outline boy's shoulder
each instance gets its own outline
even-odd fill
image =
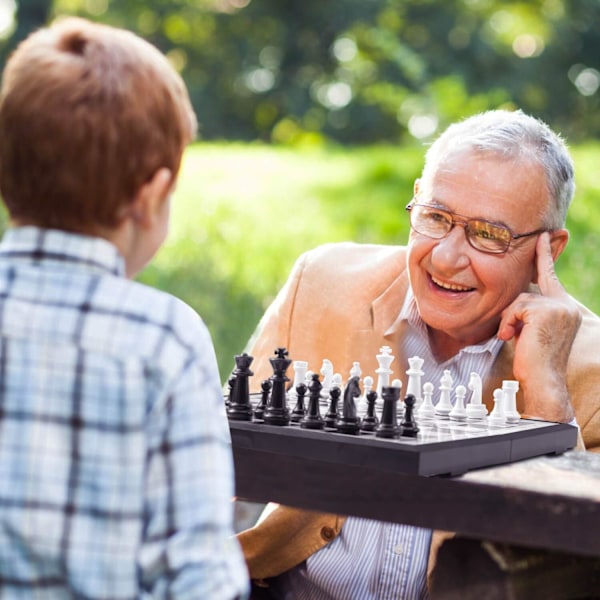
[[[205,324],[199,314],[189,305],[181,299],[167,292],[136,281],[116,277],[102,279],[94,296],[94,308],[99,311],[111,309],[122,331],[143,329],[155,331],[157,335],[170,336],[185,346],[193,347],[207,342],[209,335]]]

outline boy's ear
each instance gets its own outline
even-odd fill
[[[148,182],[145,183],[138,191],[127,212],[130,217],[139,225],[144,228],[151,227],[163,208],[163,203],[168,197],[171,191],[173,180],[171,170],[164,167],[157,170]]]

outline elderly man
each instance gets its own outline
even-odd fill
[[[429,149],[421,178],[415,184],[413,198],[406,207],[412,228],[407,248],[346,243],[327,245],[305,254],[296,264],[290,278],[264,316],[248,351],[255,356],[255,382],[270,375],[268,358],[276,346],[286,346],[291,357],[309,361],[309,368],[317,370],[323,358],[329,358],[340,372],[348,373],[353,361],[360,361],[364,372],[375,372],[375,356],[382,345],[392,346],[398,365],[405,365],[407,356],[423,356],[429,380],[438,381],[444,369],[451,369],[455,384],[467,385],[471,370],[482,374],[486,402],[504,378],[520,381],[518,408],[523,414],[579,426],[587,449],[600,448],[600,414],[599,409],[600,369],[594,350],[600,331],[600,319],[566,293],[555,274],[554,263],[567,245],[566,213],[574,192],[573,165],[563,141],[543,123],[520,112],[490,111],[450,126]],[[255,527],[239,534],[253,578],[277,577],[270,584],[275,597],[301,599],[423,598],[427,593],[426,577],[433,533],[422,528],[276,507]]]

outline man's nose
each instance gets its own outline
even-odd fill
[[[459,222],[454,222],[454,225],[448,234],[443,238],[438,241],[432,251],[432,257],[440,267],[444,267],[461,268],[470,262],[468,255],[470,248],[467,237],[466,223]]]

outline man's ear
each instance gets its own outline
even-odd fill
[[[417,178],[414,183],[413,192],[413,197],[417,197],[419,190],[420,186],[420,182],[421,182],[420,178]]]
[[[558,261],[557,260],[564,250],[568,242],[569,238],[569,231],[566,229],[560,229],[550,233],[550,240],[552,257],[554,262]]]
[[[164,202],[168,197],[171,192],[173,182],[172,173],[170,169],[164,167],[158,169],[151,178],[138,190],[133,201],[129,207],[128,214],[135,222],[143,228],[147,228],[151,227],[161,212]]]

